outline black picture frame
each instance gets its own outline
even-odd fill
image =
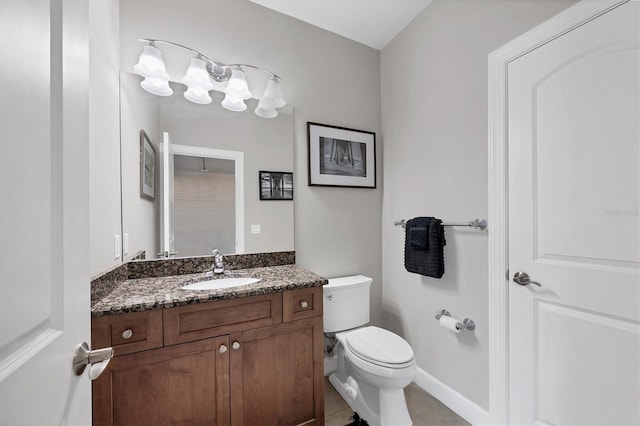
[[[155,199],[157,160],[156,150],[151,140],[143,129],[140,132],[140,194],[141,198],[145,198],[154,201]]]
[[[293,200],[293,173],[289,172],[269,171],[259,171],[259,188],[260,200],[271,201],[288,201]]]
[[[315,186],[370,188],[376,188],[376,147],[375,132],[366,131],[312,122],[307,122],[308,148],[308,186]]]

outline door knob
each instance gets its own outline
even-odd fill
[[[232,343],[232,349],[237,350],[240,348],[240,343],[236,341]]]
[[[522,286],[526,286],[530,284],[536,285],[540,287],[541,287],[541,284],[537,282],[531,280],[528,274],[524,272],[518,272],[514,274],[513,281],[519,285]]]
[[[112,358],[114,354],[113,348],[109,347],[95,350],[90,350],[87,343],[85,342],[78,346],[74,355],[73,364],[74,373],[79,376],[83,373],[88,364],[90,365],[89,374],[90,379],[93,380],[97,379],[107,366]]]

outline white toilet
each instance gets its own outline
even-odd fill
[[[331,338],[335,332],[336,345],[333,349],[333,358],[325,362],[325,375],[329,375],[329,381],[354,411],[371,426],[396,426],[413,425],[408,412],[403,389],[413,381],[417,369],[412,348],[403,338],[389,331],[373,326],[361,327],[369,321],[370,287],[373,279],[361,275],[330,279],[328,284],[323,287],[324,301],[324,333]]]

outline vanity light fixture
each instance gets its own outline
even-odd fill
[[[185,91],[184,96],[189,101],[200,104],[208,104],[212,102],[212,98],[210,97],[208,92],[213,89],[214,86],[209,77],[206,68],[206,64],[203,58],[199,55],[191,59],[191,63],[182,81],[189,88]]]
[[[187,100],[199,104],[208,104],[213,101],[208,91],[214,90],[213,82],[222,83],[227,82],[224,92],[225,96],[221,104],[225,108],[231,111],[244,111],[247,107],[244,101],[252,97],[243,68],[251,68],[264,72],[270,76],[263,96],[259,101],[255,113],[259,116],[265,118],[275,118],[278,114],[277,109],[286,105],[282,93],[279,81],[280,77],[272,72],[256,66],[245,64],[233,64],[227,65],[216,62],[192,48],[169,41],[153,39],[139,39],[147,43],[144,47],[138,62],[134,67],[135,72],[145,78],[140,84],[144,90],[159,96],[171,96],[174,92],[169,85],[169,79],[158,43],[169,44],[189,51],[195,54],[182,81],[188,88],[183,94]]]
[[[166,71],[164,61],[163,61],[161,52],[152,40],[148,45],[145,46],[137,64],[134,67],[134,71],[145,78],[141,83],[142,88],[151,93],[160,96],[171,96],[173,92],[168,83],[169,76]]]

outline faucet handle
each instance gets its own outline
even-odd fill
[[[224,273],[223,255],[220,253],[218,249],[213,249],[212,254],[214,258],[214,262],[212,270],[214,274],[219,274]]]

